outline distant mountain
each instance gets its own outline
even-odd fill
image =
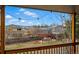
[[[51,29],[55,28],[59,30],[61,30],[62,26],[63,25],[53,26],[55,25],[50,26],[44,25],[46,26],[35,26],[37,25],[29,26],[24,26],[12,24],[10,25],[6,25],[6,29],[10,28],[8,27],[15,28],[19,28],[28,29],[33,27],[34,28],[44,28],[42,29],[46,28],[44,29],[48,28],[46,29]]]
[[[17,28],[17,25],[12,24],[10,25],[6,25],[6,28],[12,27],[13,28]]]
[[[16,25],[12,24],[10,25],[6,25],[6,29],[10,28],[8,27],[15,28],[25,28],[26,29],[31,27],[33,26],[26,26]]]

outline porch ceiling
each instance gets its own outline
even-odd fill
[[[50,10],[51,12],[51,10],[54,11],[62,12],[73,13],[75,11],[73,11],[75,7],[75,9],[77,14],[79,14],[79,5],[74,5],[76,6],[72,5],[20,5],[20,7],[27,7],[40,9]]]

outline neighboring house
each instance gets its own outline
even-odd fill
[[[60,34],[64,33],[65,29],[65,27],[63,27],[60,25],[58,26],[54,26],[51,28],[52,34]]]
[[[19,38],[24,37],[37,36],[45,38],[46,36],[46,38],[50,37],[51,38],[56,39],[56,37],[61,37],[62,34],[65,30],[64,26],[63,29],[61,25],[56,26],[42,27],[32,27],[32,26],[27,28],[27,27],[18,26],[14,25],[9,25],[8,27],[7,25],[6,34],[7,34],[6,37],[11,38]],[[7,35],[8,35],[8,36],[7,37]]]

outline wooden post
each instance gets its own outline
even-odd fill
[[[76,18],[75,20],[76,14],[77,13],[73,12],[72,17],[72,40],[73,46],[72,44],[73,53],[75,54],[76,53],[76,49],[75,40],[75,22]]]
[[[5,38],[5,7],[6,6],[2,5],[1,12],[1,54],[4,54],[5,47],[4,49],[5,45],[4,43],[6,42],[4,42]]]

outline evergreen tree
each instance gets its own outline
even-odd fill
[[[76,38],[79,39],[79,15],[77,15],[76,18],[76,27],[75,25],[76,29],[74,30],[76,30],[75,34],[76,32]]]

